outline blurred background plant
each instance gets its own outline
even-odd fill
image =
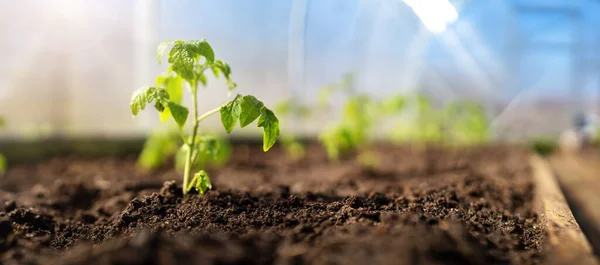
[[[310,118],[314,110],[310,106],[296,102],[290,98],[277,103],[274,110],[280,122],[280,126],[283,130],[279,141],[281,146],[285,149],[287,153],[292,159],[297,160],[303,158],[306,154],[305,146],[297,137],[291,127],[293,125],[293,121],[304,121]]]

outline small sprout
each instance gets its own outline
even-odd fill
[[[334,161],[358,149],[372,138],[371,134],[380,111],[379,108],[379,102],[367,95],[359,94],[355,92],[354,85],[354,76],[348,73],[340,83],[325,87],[323,95],[329,97],[331,93],[339,91],[344,92],[347,98],[343,108],[342,120],[332,126],[326,128],[320,133],[319,138],[320,142],[324,145],[327,151],[329,159]],[[328,98],[323,99],[328,100]]]
[[[193,185],[195,189],[198,193],[202,194],[206,193],[209,189],[212,189],[212,185],[209,178],[208,174],[203,170],[201,170],[195,174],[191,182],[191,185]]]
[[[258,119],[257,126],[264,129],[263,151],[270,150],[279,135],[279,123],[277,117],[261,101],[250,95],[245,96],[237,95],[233,100],[203,114],[199,116],[197,93],[199,84],[206,87],[207,79],[205,74],[206,70],[210,70],[216,78],[223,77],[231,92],[237,85],[231,81],[231,69],[228,64],[220,60],[216,60],[212,47],[204,40],[183,41],[179,40],[162,42],[157,49],[157,62],[162,63],[162,58],[167,52],[169,67],[168,72],[158,77],[154,87],[146,87],[134,92],[130,105],[132,113],[135,116],[149,104],[154,104],[155,109],[161,113],[160,117],[163,122],[172,117],[178,126],[179,133],[184,143],[179,152],[183,152],[185,156],[183,179],[183,193],[186,194],[194,188],[202,194],[212,187],[208,175],[203,171],[194,174],[192,179],[191,170],[195,163],[203,156],[216,157],[220,148],[215,139],[200,136],[198,129],[200,122],[213,114],[220,113],[223,126],[229,134],[239,121],[240,127],[244,127]],[[184,84],[188,85],[192,100],[192,111],[181,104]],[[192,132],[190,136],[186,138],[183,128],[190,118],[191,115]],[[170,51],[166,52],[170,46]]]

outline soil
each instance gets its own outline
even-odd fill
[[[382,145],[373,149],[380,163],[368,167],[360,166],[353,157],[334,163],[328,162],[324,151],[319,146],[309,146],[306,158],[296,161],[288,158],[283,150],[276,148],[264,154],[258,145],[237,145],[229,164],[222,168],[208,170],[215,188],[203,196],[182,196],[180,184],[180,175],[166,168],[153,172],[144,172],[135,168],[135,155],[103,158],[61,156],[34,163],[15,164],[0,181],[0,264],[158,264],[501,264],[542,264],[546,253],[544,227],[534,209],[534,185],[525,150],[511,147],[487,147],[460,149],[394,147]]]

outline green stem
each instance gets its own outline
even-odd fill
[[[194,120],[193,129],[191,137],[191,142],[187,143],[188,149],[186,156],[186,160],[184,170],[183,188],[182,186],[184,196],[189,191],[188,186],[189,181],[190,183],[190,176],[192,164],[192,159],[195,142],[199,124],[198,117],[197,96],[196,89],[192,89],[193,91],[192,95],[193,105],[193,114]],[[194,88],[197,84],[193,84]]]
[[[219,112],[222,106],[221,106],[207,112],[201,116],[196,119],[196,122],[199,123],[203,120],[210,116],[211,115],[215,114],[215,113]]]
[[[188,151],[186,154],[186,160],[184,170],[183,190],[183,194],[187,194],[187,192],[192,188],[193,181],[190,181],[191,168],[194,163],[196,156],[193,155],[193,152],[198,131],[199,123],[203,120],[212,115],[220,111],[221,107],[216,108],[207,112],[200,116],[198,116],[197,103],[197,98],[194,92],[192,99],[193,98],[194,123],[191,141],[190,143],[185,143],[188,147]]]

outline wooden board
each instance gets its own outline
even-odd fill
[[[531,161],[536,188],[536,203],[537,211],[541,213],[541,220],[546,227],[550,246],[548,256],[547,264],[577,264],[581,265],[594,264],[600,264],[593,254],[592,248],[582,231],[573,214],[547,161],[537,156],[532,156]]]

